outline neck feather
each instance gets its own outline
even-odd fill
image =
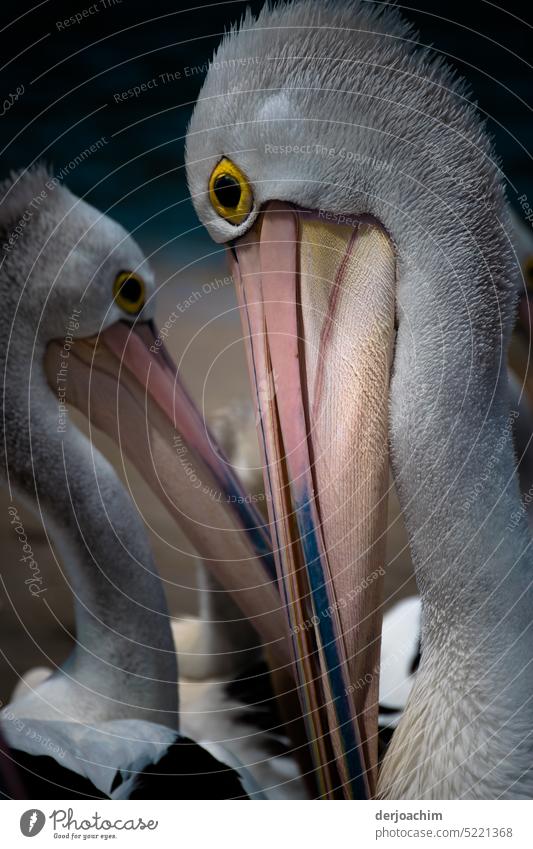
[[[470,333],[470,346],[461,343],[461,330],[455,327],[445,343],[426,332],[415,358],[403,358],[408,346],[399,338],[399,355],[392,387],[391,431],[393,469],[405,518],[422,606],[422,660],[409,701],[386,758],[379,780],[379,794],[389,798],[529,798],[533,790],[533,747],[530,730],[533,725],[533,634],[531,626],[533,564],[530,536],[520,496],[514,456],[512,427],[515,413],[509,406],[504,345],[499,366],[490,360],[493,351],[476,359],[476,370],[467,367],[475,341]],[[437,363],[442,365],[441,379],[436,381]]]
[[[110,464],[68,420],[59,420],[57,399],[49,388],[39,364],[43,358],[35,355],[31,379],[24,380],[24,367],[6,389],[6,404],[12,412],[6,432],[10,482],[37,507],[48,536],[58,548],[75,601],[76,645],[71,655],[47,689],[46,700],[66,717],[98,719],[143,718],[174,727],[177,723],[177,666],[164,591],[151,554],[145,531],[130,499]],[[19,388],[31,386],[28,418],[27,393]],[[54,706],[53,684],[60,704]],[[42,703],[36,707],[38,715],[43,711]]]

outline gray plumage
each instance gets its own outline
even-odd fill
[[[43,362],[47,343],[60,340],[67,381],[71,339],[93,336],[125,317],[113,298],[113,283],[119,271],[135,271],[144,278],[147,304],[139,318],[151,318],[155,280],[139,247],[121,226],[72,194],[42,167],[15,175],[0,187],[0,237],[3,247],[0,268],[0,292],[3,308],[0,318],[0,361],[3,389],[2,480],[9,485],[16,506],[22,503],[38,513],[52,548],[59,554],[75,603],[76,643],[67,661],[51,673],[41,669],[18,687],[13,699],[0,714],[3,735],[15,752],[54,757],[59,765],[89,780],[96,789],[115,798],[126,798],[136,784],[137,773],[158,763],[178,737],[178,684],[175,646],[164,592],[144,528],[133,503],[112,466],[74,425],[60,417],[58,394],[48,385]],[[256,798],[276,797],[284,786],[289,794],[304,795],[298,769],[277,729],[254,728],[254,710],[226,693],[224,682],[193,685],[186,692],[187,712],[180,732],[208,740],[203,748],[241,774],[245,790]],[[232,788],[227,772],[221,776],[206,774],[206,792],[226,795]],[[169,774],[165,788],[170,798],[182,788],[186,775],[176,789]],[[220,764],[205,757],[199,769],[220,769]],[[248,708],[252,715],[251,727],[241,721]],[[31,600],[35,604],[46,604],[46,593]],[[180,754],[186,749],[175,748],[178,774]],[[185,766],[194,763],[194,749]]]
[[[526,517],[520,514],[520,498],[515,466],[505,357],[515,312],[517,271],[501,172],[487,130],[470,100],[469,89],[442,60],[417,45],[417,35],[394,8],[379,9],[369,3],[301,0],[264,8],[255,20],[250,13],[222,39],[195,107],[187,138],[187,172],[192,199],[200,219],[216,242],[230,241],[248,230],[266,201],[280,200],[333,214],[372,215],[385,225],[395,245],[397,261],[397,331],[390,395],[390,437],[393,471],[407,527],[422,605],[422,662],[407,708],[394,737],[380,777],[379,794],[392,798],[531,798],[533,794],[533,714],[532,559]],[[254,194],[253,212],[239,227],[226,222],[212,210],[207,189],[210,172],[222,156],[228,157],[245,173]]]
[[[54,550],[63,560],[67,580],[74,595],[77,629],[75,646],[68,660],[37,686],[5,708],[1,715],[4,731],[11,745],[34,754],[49,754],[39,739],[70,739],[69,766],[82,774],[87,774],[87,748],[74,742],[82,735],[94,742],[101,737],[105,753],[98,777],[98,752],[89,767],[90,778],[101,788],[110,786],[119,757],[132,755],[123,766],[145,760],[138,744],[129,744],[126,733],[113,749],[113,721],[133,721],[129,737],[137,737],[157,723],[158,735],[174,738],[177,727],[177,673],[175,655],[164,594],[140,519],[111,465],[66,418],[64,429],[60,423],[58,395],[47,384],[43,363],[45,348],[52,339],[65,340],[64,359],[68,364],[69,337],[89,337],[123,317],[113,298],[113,282],[119,270],[139,270],[151,293],[154,281],[139,248],[123,228],[57,184],[44,168],[17,174],[3,184],[0,226],[3,245],[0,278],[2,302],[0,359],[3,386],[2,477],[9,486],[16,505],[25,504],[38,513]],[[46,604],[45,593],[31,603]],[[144,749],[151,753],[149,734]],[[28,736],[27,729],[38,729],[36,735]]]

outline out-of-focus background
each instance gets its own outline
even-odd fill
[[[249,403],[244,356],[234,294],[222,249],[212,243],[196,219],[185,185],[183,147],[187,124],[213,49],[226,28],[241,17],[245,2],[204,3],[184,12],[160,0],[78,0],[74,2],[11,3],[4,0],[2,22],[3,47],[0,72],[2,97],[0,175],[40,160],[47,161],[72,190],[117,219],[132,232],[150,258],[160,285],[158,320],[162,322],[177,305],[181,315],[167,342],[193,394],[209,421],[221,406],[229,410]],[[412,0],[404,12],[420,31],[420,43],[432,45],[465,75],[493,133],[513,205],[523,193],[533,198],[533,170],[531,158],[531,118],[533,14],[525,3],[505,1],[505,9],[485,0],[456,4],[447,0]],[[39,520],[21,510],[23,522],[48,588],[48,608],[30,595],[20,576],[20,547],[7,519],[8,494],[1,492],[0,512],[1,575],[4,583],[0,590],[0,699],[5,703],[19,675],[34,665],[55,665],[67,655],[73,634],[72,605],[61,565],[55,562]],[[196,610],[195,563],[190,547],[129,466],[128,479],[148,526],[159,568],[166,581],[171,610],[176,616]],[[386,591],[388,602],[415,591],[401,521],[391,523]],[[120,466],[117,450],[103,436],[98,444]],[[64,24],[68,18],[91,8],[79,23]],[[127,93],[136,86],[144,89],[137,95]],[[254,445],[251,439],[250,462],[254,464]],[[258,10],[260,1],[248,4]]]

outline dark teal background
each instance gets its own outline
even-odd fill
[[[183,170],[183,140],[191,109],[203,79],[203,71],[186,77],[184,68],[205,65],[226,26],[240,17],[246,5],[240,1],[201,5],[181,13],[175,4],[156,0],[108,0],[110,6],[61,31],[55,23],[92,5],[88,2],[65,3],[48,0],[38,4],[3,3],[2,11],[2,99],[24,84],[26,93],[1,117],[0,174],[43,157],[59,171],[88,146],[104,135],[109,142],[72,172],[65,181],[74,190],[104,210],[113,205],[112,214],[136,233],[141,243],[159,246],[188,228],[196,228],[179,244],[184,257],[209,247],[208,237],[199,229],[187,193]],[[503,167],[512,184],[510,199],[524,192],[533,198],[531,97],[533,78],[531,66],[533,37],[531,4],[505,3],[505,12],[482,0],[469,0],[459,4],[437,0],[412,0],[403,13],[420,28],[421,41],[446,54],[471,83],[481,108],[488,113]],[[165,73],[181,72],[181,80],[158,85],[135,99],[115,104],[113,95]]]

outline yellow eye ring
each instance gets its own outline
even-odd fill
[[[116,277],[113,286],[113,296],[116,303],[122,310],[129,314],[135,315],[139,313],[145,304],[145,285],[143,279],[134,273],[127,271],[122,271]]]
[[[240,224],[248,217],[253,205],[253,194],[249,183],[244,173],[228,158],[223,157],[214,168],[209,180],[209,195],[211,203],[219,216],[236,226]]]

